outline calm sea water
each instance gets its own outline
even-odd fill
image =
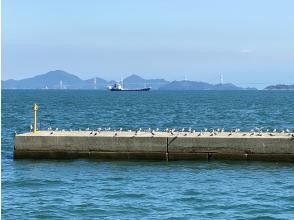
[[[32,123],[32,105],[36,102],[39,106],[39,120],[41,128],[80,129],[105,127],[130,129],[147,128],[191,128],[196,129],[217,128],[249,130],[256,127],[264,127],[264,129],[287,129],[294,130],[294,91],[243,91],[225,92],[205,91],[181,92],[155,91],[140,93],[114,93],[103,91],[11,91],[4,90],[2,94],[2,215],[3,219],[54,218],[71,218],[90,219],[96,218],[117,219],[247,219],[294,219],[294,165],[285,163],[235,162],[218,161],[214,162],[165,162],[76,160],[70,161],[53,161],[13,160],[13,132],[25,132]]]

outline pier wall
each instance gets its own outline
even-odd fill
[[[138,160],[142,159],[153,160],[215,160],[219,159],[226,160],[256,160],[283,161],[294,162],[294,137],[285,135],[273,137],[264,135],[263,137],[238,135],[230,136],[226,134],[210,137],[208,134],[201,137],[194,135],[185,136],[186,134],[173,135],[161,133],[156,135],[152,135],[145,133],[137,136],[133,134],[127,133],[116,134],[108,132],[102,133],[95,136],[85,132],[84,133],[56,132],[53,135],[48,132],[40,132],[36,134],[31,133],[15,135],[14,159],[67,159],[82,158],[105,159],[131,159]]]

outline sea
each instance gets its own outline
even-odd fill
[[[1,161],[2,174],[1,215],[3,219],[294,219],[294,164],[289,163],[233,161],[116,161],[92,160],[13,160],[14,134],[28,131],[33,121],[33,104],[38,103],[38,125],[40,129],[91,130],[100,128],[105,129],[142,130],[150,128],[164,130],[168,128],[201,130],[223,128],[227,131],[238,129],[245,131],[256,129],[271,130],[276,129],[280,131],[288,129],[294,132],[294,91],[161,91],[139,92],[115,92],[92,90],[2,90]]]

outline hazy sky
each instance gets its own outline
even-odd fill
[[[162,78],[179,80],[184,79],[186,73],[189,80],[207,81],[214,83],[219,82],[219,72],[224,73],[224,82],[232,82],[242,85],[262,86],[262,84],[283,83],[294,83],[294,0],[288,0],[198,0],[147,0],[143,1],[133,0],[82,0],[28,0],[24,1],[14,0],[2,0],[2,79],[14,78],[19,79],[47,72],[51,70],[60,69],[73,73],[84,79],[96,76],[108,79],[119,79],[121,74],[125,76],[135,73],[147,78]]]

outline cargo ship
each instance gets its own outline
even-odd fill
[[[148,87],[135,89],[127,89],[123,88],[122,84],[118,83],[116,83],[113,85],[108,87],[109,90],[112,91],[148,91],[152,88]]]

